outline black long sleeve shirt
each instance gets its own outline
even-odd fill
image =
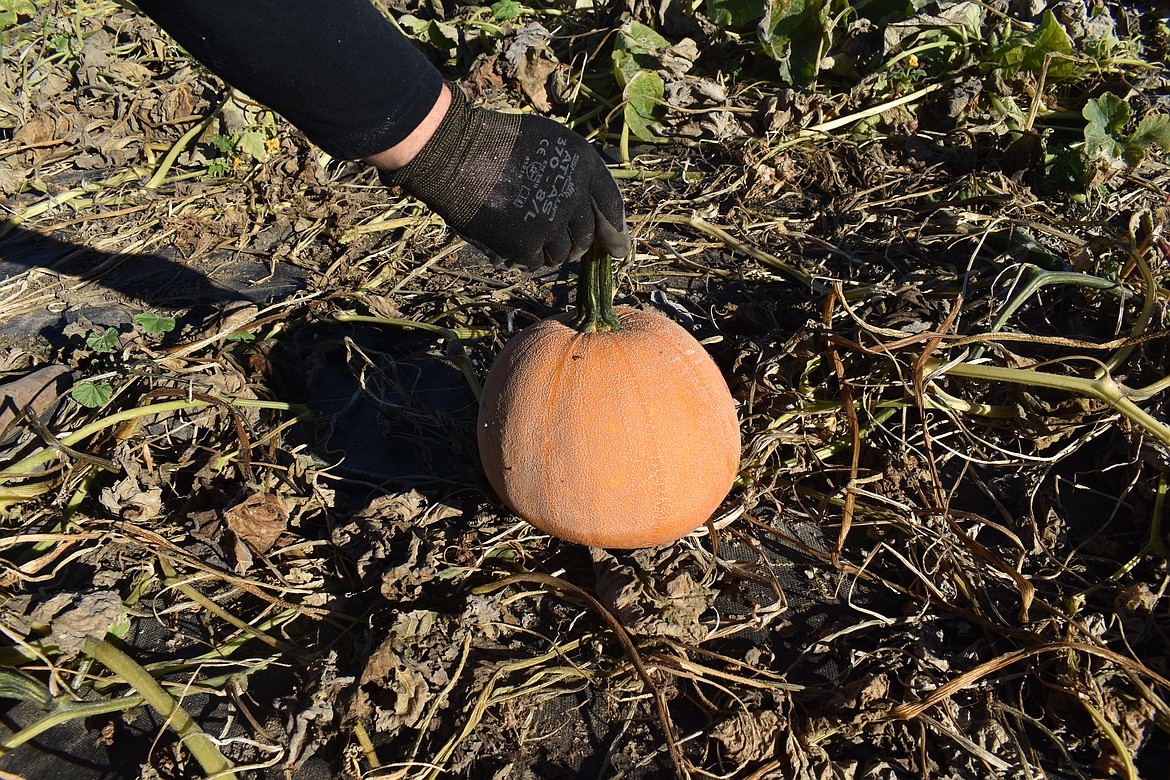
[[[138,0],[138,6],[190,53],[229,84],[277,112],[303,132],[316,145],[336,158],[355,159],[373,155],[397,144],[421,123],[438,98],[443,79],[437,69],[367,0]]]

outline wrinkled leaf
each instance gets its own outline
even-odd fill
[[[829,5],[815,0],[769,0],[757,29],[759,38],[764,49],[778,64],[781,77],[792,86],[808,86],[817,75],[826,34],[825,27]]]
[[[1107,134],[1117,138],[1121,137],[1129,120],[1131,113],[1128,103],[1112,93],[1107,92],[1098,98],[1090,99],[1081,113],[1091,124],[1098,126]]]
[[[513,21],[520,15],[522,8],[520,4],[514,0],[500,0],[490,6],[494,19],[498,21]]]
[[[1130,118],[1130,109],[1126,101],[1111,93],[1106,93],[1099,97],[1089,100],[1081,113],[1087,121],[1085,132],[1085,154],[1091,159],[1103,154],[1110,159],[1120,159],[1124,153],[1125,128]]]
[[[1164,114],[1150,114],[1142,119],[1130,140],[1131,147],[1141,148],[1142,157],[1151,146],[1156,146],[1164,152],[1170,150],[1170,115]]]
[[[229,154],[233,152],[235,144],[230,135],[218,133],[212,133],[209,137],[210,143],[222,154]]]
[[[701,641],[708,631],[702,619],[712,606],[717,595],[712,588],[699,584],[688,572],[680,571],[666,579],[651,580],[641,573],[656,570],[647,560],[648,553],[637,552],[620,558],[604,550],[592,549],[597,580],[598,598],[616,614],[633,634],[644,636],[667,636],[690,641]]]
[[[766,759],[775,755],[779,736],[784,723],[778,713],[770,711],[760,711],[742,710],[731,715],[716,725],[710,734],[721,743],[727,754],[728,759],[742,765]]]
[[[86,593],[61,593],[41,605],[32,615],[35,622],[48,624],[54,639],[63,653],[73,655],[81,652],[86,638],[90,636],[101,638],[127,620],[121,599],[116,592],[105,590],[96,590]]]
[[[535,22],[528,25],[518,32],[503,52],[503,60],[508,66],[507,72],[501,74],[514,79],[522,91],[529,99],[538,111],[547,112],[552,108],[548,89],[551,77],[561,65],[549,46],[550,32],[542,25]]]
[[[134,475],[123,479],[112,487],[103,488],[98,501],[111,512],[125,519],[136,521],[146,521],[158,517],[162,511],[162,489],[157,486],[142,487]]]
[[[742,28],[760,19],[763,14],[766,0],[707,0],[706,5],[707,15],[711,22],[722,28]]]
[[[227,510],[225,517],[228,525],[238,540],[256,553],[263,554],[269,550],[286,528],[288,516],[278,497],[271,494],[264,493],[253,495]]]
[[[1131,109],[1124,99],[1108,92],[1087,102],[1082,113],[1087,122],[1084,133],[1085,139],[1085,154],[1091,161],[1103,156],[1113,162],[1123,161],[1130,166],[1139,164],[1153,145],[1163,149],[1170,149],[1170,116],[1163,114],[1150,114],[1144,117],[1131,135],[1125,132],[1131,117]]]
[[[1024,69],[1038,76],[1044,69],[1045,59],[1052,55],[1074,55],[1075,51],[1067,33],[1051,11],[1045,11],[1038,27],[1030,33],[1012,37],[994,53],[993,58],[1010,76]],[[1062,56],[1052,56],[1046,71],[1047,79],[1065,79],[1076,75],[1077,69],[1075,62]]]

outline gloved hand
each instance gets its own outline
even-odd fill
[[[555,121],[539,116],[506,114],[472,107],[456,85],[449,85],[452,97],[450,108],[433,136],[411,162],[397,171],[383,170],[380,175],[384,184],[401,186],[441,216],[454,231],[508,265],[524,265],[531,270],[577,260],[597,241],[603,250],[618,258],[631,251],[621,194],[599,154],[583,138]]]

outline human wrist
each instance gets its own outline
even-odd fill
[[[451,104],[451,94],[446,83],[443,83],[436,102],[420,124],[399,143],[387,149],[370,156],[362,157],[363,161],[382,170],[397,170],[409,164],[418,154],[435,133],[445,117]]]

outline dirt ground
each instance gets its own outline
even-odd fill
[[[636,252],[616,265],[618,302],[661,310],[704,342],[738,403],[744,444],[740,480],[710,523],[672,546],[631,552],[591,550],[544,536],[509,512],[481,476],[473,437],[478,384],[509,335],[572,304],[574,267],[535,273],[496,269],[411,199],[382,187],[371,169],[326,157],[283,121],[210,75],[142,16],[112,1],[34,2],[5,26],[0,88],[0,448],[0,777],[171,778],[218,776],[290,778],[1164,778],[1170,775],[1170,536],[1163,520],[1170,441],[1166,402],[1170,173],[1158,132],[1170,133],[1166,16],[1155,5],[1053,3],[1072,53],[1045,56],[1042,75],[1026,70],[1051,28],[1040,4],[918,3],[877,24],[858,14],[830,43],[815,87],[791,89],[744,29],[715,24],[717,2],[682,16],[674,3],[519,7],[397,3],[385,8],[472,98],[567,120],[606,150],[625,196]],[[632,22],[654,27],[671,45],[637,61],[666,86],[650,117],[657,140],[641,139],[607,55]],[[1133,113],[1094,122],[1119,95]]]

